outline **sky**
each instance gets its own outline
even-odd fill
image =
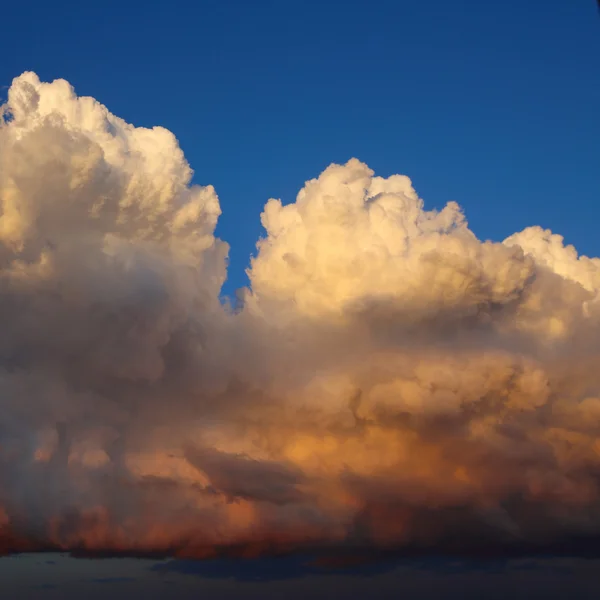
[[[332,596],[397,597],[398,588],[420,597],[498,595],[519,588],[525,597],[590,597],[597,585],[600,485],[600,245],[596,231],[600,185],[600,17],[594,0],[489,2],[281,0],[141,3],[108,1],[103,3],[13,3],[2,11],[0,50],[0,525],[0,576],[18,598],[159,596],[172,586],[180,597]],[[346,569],[330,572],[314,561],[351,561]],[[364,555],[382,560],[355,564]]]
[[[600,43],[597,7],[592,0],[506,1],[497,2],[426,0],[351,0],[341,3],[334,0],[237,0],[154,3],[106,1],[100,6],[77,2],[34,2],[13,2],[3,9],[1,86],[26,70],[34,71],[45,81],[64,77],[79,93],[97,98],[115,114],[138,126],[162,125],[176,134],[199,183],[215,185],[224,212],[216,233],[231,244],[229,278],[223,291],[228,294],[247,282],[244,273],[261,231],[259,216],[265,202],[273,196],[292,203],[303,184],[330,164],[357,157],[381,175],[408,174],[429,209],[453,200],[463,206],[471,227],[481,239],[501,240],[526,226],[538,224],[559,232],[583,254],[600,255],[595,226],[600,179],[597,175],[600,129],[597,107],[600,103]]]

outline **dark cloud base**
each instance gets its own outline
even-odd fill
[[[543,545],[524,542],[504,544],[486,542],[466,544],[448,544],[438,543],[435,547],[427,548],[408,546],[375,551],[372,547],[330,548],[309,546],[284,549],[253,544],[223,547],[208,546],[198,552],[201,558],[177,558],[181,551],[176,548],[155,550],[133,551],[91,550],[83,548],[62,549],[53,547],[30,547],[26,549],[15,544],[3,546],[3,556],[16,555],[48,554],[67,555],[73,558],[98,560],[121,558],[169,561],[156,566],[157,570],[212,572],[221,568],[239,568],[252,570],[257,565],[259,569],[266,565],[294,565],[295,570],[301,566],[306,574],[313,573],[340,572],[359,574],[385,571],[402,562],[425,560],[430,564],[440,561],[464,560],[474,564],[491,564],[500,561],[529,558],[553,558],[600,559],[600,536],[584,536],[567,538]]]

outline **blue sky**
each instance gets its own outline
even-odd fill
[[[246,283],[244,272],[261,231],[259,215],[269,196],[291,203],[305,180],[315,177],[330,163],[358,157],[382,176],[398,172],[409,175],[427,207],[438,207],[453,199],[462,205],[472,228],[480,238],[499,240],[528,225],[539,224],[562,234],[584,254],[600,255],[596,225],[600,212],[597,202],[600,197],[600,20],[594,0],[504,1],[448,0],[218,0],[191,2],[33,2],[4,6],[0,53],[0,86],[25,70],[35,70],[44,81],[60,77],[70,80],[80,95],[93,95],[126,121],[145,126],[162,125],[175,132],[195,173],[195,182],[215,185],[224,211],[217,233],[232,245],[226,294]]]

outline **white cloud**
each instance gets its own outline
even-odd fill
[[[227,244],[213,237],[220,209],[214,188],[190,185],[192,173],[174,136],[168,130],[135,128],[116,117],[94,99],[78,97],[66,81],[43,83],[31,72],[14,80],[0,131],[0,526],[7,544],[53,544],[57,547],[139,551],[157,549],[202,556],[222,546],[261,550],[307,544],[438,545],[458,528],[465,541],[482,537],[492,544],[516,539],[536,542],[600,530],[597,510],[600,433],[594,418],[600,404],[600,377],[597,373],[600,259],[581,257],[554,234],[533,226],[499,243],[481,242],[469,228],[459,205],[451,202],[439,212],[426,210],[407,176],[378,177],[357,159],[329,167],[302,189],[293,205],[270,199],[261,217],[266,233],[248,271],[250,284],[242,311],[231,315],[217,299],[226,274]]]

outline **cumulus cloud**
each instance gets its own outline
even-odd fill
[[[0,549],[54,548],[76,552],[158,552],[197,557],[223,552],[260,553],[310,548],[463,550],[475,547],[537,547],[600,534],[600,377],[598,373],[600,259],[582,257],[554,233],[533,226],[498,243],[478,240],[457,203],[449,202],[441,211],[427,210],[406,176],[378,177],[358,159],[328,167],[318,178],[307,182],[292,205],[269,199],[261,216],[265,234],[248,269],[249,285],[236,312],[219,303],[219,293],[226,276],[227,244],[213,236],[221,208],[214,188],[191,185],[192,172],[174,136],[164,128],[143,129],[125,123],[92,98],[78,97],[67,81],[42,82],[31,72],[14,79],[0,119]]]

